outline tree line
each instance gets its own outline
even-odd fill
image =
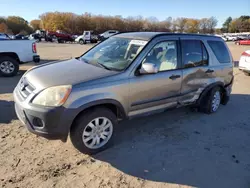
[[[235,33],[242,32],[250,32],[250,16],[241,16],[241,17],[233,19],[231,18],[233,17],[228,17],[224,23],[222,28],[221,31],[221,32],[226,33],[233,33],[237,32]]]
[[[0,16],[0,32],[12,34],[29,34],[39,29],[43,29],[51,31],[61,30],[68,33],[73,34],[82,34],[84,30],[91,30],[97,33],[101,33],[107,30],[119,30],[120,32],[137,31],[152,31],[175,32],[198,33],[206,33],[211,34],[217,32],[237,32],[250,31],[250,16],[242,16],[239,18],[233,19],[230,17],[226,20],[221,29],[215,29],[218,22],[216,18],[214,17],[198,19],[192,18],[183,18],[185,17],[175,18],[169,17],[162,21],[159,21],[156,17],[143,18],[142,16],[130,17],[125,18],[121,16],[111,16],[95,15],[88,13],[83,14],[79,15],[69,12],[48,12],[40,15],[38,19],[30,21],[30,23],[21,17],[15,16],[10,16],[6,18]]]
[[[53,31],[58,30],[62,30],[69,33],[80,34],[85,30],[92,30],[97,33],[101,33],[107,30],[117,30],[121,32],[136,31],[153,31],[176,32],[202,33],[214,33],[218,21],[215,17],[205,18],[200,19],[188,18],[175,18],[169,17],[162,21],[160,21],[154,17],[144,18],[141,16],[123,18],[122,16],[112,16],[94,15],[87,13],[81,15],[77,15],[73,13],[67,12],[48,12],[39,16],[40,20],[35,20],[30,23],[36,29],[42,28]]]
[[[10,16],[6,18],[2,17],[0,17],[0,32],[11,34],[22,34],[26,35],[31,33],[32,31],[33,33],[33,28],[29,25],[28,20],[27,22],[24,18],[17,16]]]

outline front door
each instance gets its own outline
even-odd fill
[[[155,44],[143,60],[142,63],[151,63],[155,64],[159,68],[159,72],[155,74],[151,74],[135,75],[130,79],[130,91],[129,95],[130,101],[129,116],[133,116],[160,110],[177,105],[177,99],[180,94],[181,85],[182,77],[182,70],[178,68],[180,67],[179,50],[179,41],[176,37],[176,39],[167,40],[156,42]],[[141,65],[137,68],[140,69]]]

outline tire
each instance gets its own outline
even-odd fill
[[[79,40],[79,44],[81,45],[85,44],[84,40],[80,39],[82,40]]]
[[[95,154],[104,150],[111,146],[113,143],[113,139],[115,131],[117,124],[117,119],[114,113],[110,110],[106,108],[94,108],[84,113],[77,119],[75,124],[72,127],[70,131],[70,138],[72,143],[76,149],[83,153],[90,154]],[[106,126],[111,123],[111,127],[106,128],[105,130],[108,130],[109,135],[103,135],[104,132],[101,129],[99,133],[98,133],[98,130],[97,130],[93,130],[96,128],[90,128],[94,125],[94,127],[99,127],[97,126],[96,125],[96,118],[100,118],[99,123],[100,124],[104,123],[104,119],[101,118],[106,118]],[[98,145],[90,146],[93,141],[96,145],[97,140],[95,139],[99,138],[99,143],[100,141],[99,147]],[[105,136],[107,140],[102,139],[103,136]],[[83,141],[83,137],[87,140]],[[83,134],[85,130],[85,137]],[[91,127],[89,125],[92,123]],[[96,134],[99,134],[101,134],[99,136]],[[94,134],[94,138],[92,137]],[[97,133],[96,133],[94,132],[97,131]],[[86,139],[89,138],[90,140]]]
[[[4,57],[0,57],[0,75],[6,77],[11,77],[17,75],[17,74],[19,70],[19,62],[15,59],[11,57],[6,56]],[[8,66],[8,70],[12,72],[9,72],[9,73],[5,71],[6,69],[4,71],[4,67]]]
[[[250,76],[250,73],[249,72],[245,72],[243,73],[247,76]]]
[[[201,102],[200,106],[199,107],[199,111],[203,112],[204,113],[209,114],[217,112],[222,101],[222,93],[220,88],[219,87],[215,87],[211,89],[207,94],[208,95],[205,95]],[[217,98],[218,100],[215,99],[216,95],[218,98],[218,93],[219,95],[219,99]],[[214,104],[215,103],[217,104]]]

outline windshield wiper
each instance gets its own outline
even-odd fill
[[[103,68],[105,68],[107,70],[112,70],[112,68],[105,66],[105,65],[98,62],[95,63],[97,64]]]
[[[92,64],[95,65],[95,64],[99,66],[100,67],[105,68],[103,69],[110,70],[119,71],[121,70],[110,67],[106,66],[105,65],[98,62],[97,61],[93,62],[86,60],[88,59],[82,58],[80,59],[88,64]]]

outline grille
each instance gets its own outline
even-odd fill
[[[22,78],[19,84],[19,91],[22,98],[25,99],[35,90],[35,87],[30,84],[25,77],[23,78]]]

